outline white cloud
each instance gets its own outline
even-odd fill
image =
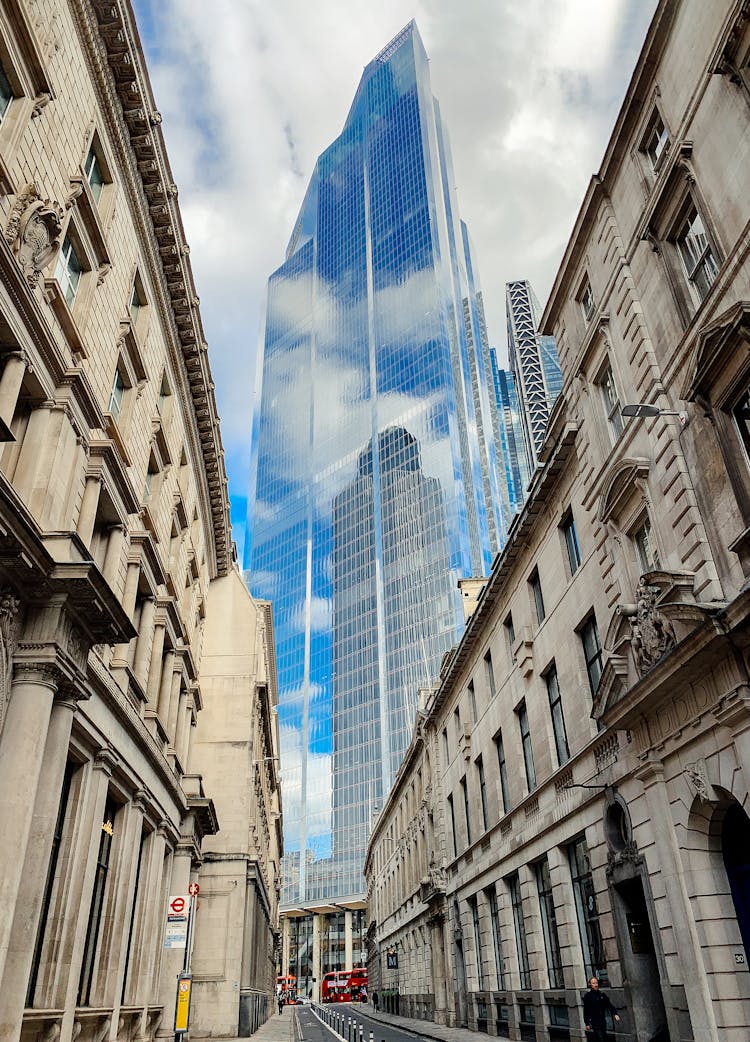
[[[301,744],[302,734],[300,729],[283,724],[280,728],[280,761],[283,789],[285,843],[288,849],[299,849],[301,841],[302,767]],[[306,797],[306,846],[314,846],[317,839],[327,842],[331,828],[332,788],[332,755],[325,753],[309,752],[307,758],[307,772],[305,781]]]
[[[589,178],[598,165],[656,0],[479,0],[461,5],[452,0],[353,0],[345,5],[339,0],[277,0],[272,4],[233,0],[135,0],[141,17],[147,9],[156,31],[144,41],[185,222],[209,343],[232,488],[239,496],[246,493],[256,351],[261,337],[267,277],[280,264],[316,158],[340,132],[363,67],[405,23],[415,16],[431,59],[432,84],[450,135],[461,210],[474,238],[491,339],[501,346],[504,336],[504,282],[528,276],[544,302]]]

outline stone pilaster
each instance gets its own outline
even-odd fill
[[[14,1042],[19,1036],[45,890],[55,828],[60,808],[61,793],[67,761],[71,729],[76,703],[72,697],[58,696],[53,703],[44,751],[25,858],[12,924],[8,956],[0,989],[0,1038]]]
[[[715,1016],[705,968],[701,955],[701,942],[686,884],[685,875],[665,781],[663,763],[657,759],[650,759],[641,766],[636,773],[643,786],[650,819],[655,825],[653,832],[655,850],[669,909],[675,946],[681,969],[681,979],[691,984],[686,990],[687,1003],[695,1042],[715,1042],[718,1036]]]
[[[164,1006],[164,1014],[156,1034],[157,1038],[174,1038],[173,1030],[177,982],[177,978],[183,967],[185,953],[184,949],[163,949],[159,979],[157,1004]],[[169,890],[169,895],[187,895],[191,879],[192,855],[192,845],[177,845],[174,852]],[[166,922],[166,909],[163,922]]]
[[[10,428],[27,365],[26,355],[20,351],[15,351],[4,355],[5,362],[0,380],[0,419]]]
[[[348,909],[344,912],[345,918],[345,969],[349,970],[353,968],[353,942],[352,919],[352,911]]]
[[[77,532],[85,546],[90,547],[98,509],[102,481],[101,475],[87,475],[77,526]]]
[[[57,689],[58,674],[54,666],[16,666],[0,741],[0,833],[3,839],[0,849],[0,908],[8,910],[16,907],[32,824],[32,814],[44,758],[54,695]],[[0,916],[0,980],[3,976],[11,938],[12,915]]]

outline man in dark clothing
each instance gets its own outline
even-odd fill
[[[372,1003],[375,1011],[377,1012],[378,1010],[379,997],[377,991],[373,991],[372,996]]]
[[[620,1020],[615,1007],[607,995],[599,991],[599,982],[596,977],[592,977],[589,982],[589,990],[584,997],[583,1003],[585,1030],[591,1033],[591,1042],[606,1042],[607,1029],[606,1024],[606,1011],[611,1012],[615,1021]]]

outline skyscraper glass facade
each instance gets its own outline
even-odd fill
[[[520,510],[523,504],[530,479],[529,461],[524,436],[523,425],[514,376],[511,371],[499,368],[496,351],[491,348],[491,359],[493,382],[499,425],[499,443],[501,448],[502,472],[504,479],[502,492],[507,506],[507,512],[510,517]]]
[[[554,338],[537,334],[541,313],[538,301],[528,281],[521,280],[506,283],[506,308],[509,358],[518,396],[526,449],[532,470],[538,465],[538,455],[545,438],[548,418],[553,405],[562,387],[562,377]]]
[[[382,803],[412,735],[418,692],[437,676],[442,655],[455,643],[464,624],[457,579],[488,573],[507,526],[498,467],[498,424],[481,296],[467,232],[459,218],[449,151],[421,40],[412,22],[366,67],[342,133],[318,160],[282,265],[269,280],[260,410],[257,418],[246,560],[253,592],[274,602],[279,686],[286,856],[285,905],[363,895],[362,862],[373,811]]]

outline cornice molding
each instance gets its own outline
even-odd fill
[[[157,294],[157,304],[183,400],[191,403],[193,423],[187,425],[186,435],[202,479],[197,482],[206,518],[210,518],[209,534],[215,575],[225,575],[231,565],[231,537],[228,490],[214,390],[187,245],[160,125],[162,117],[155,109],[130,0],[72,0],[83,47],[100,99],[132,213]]]

